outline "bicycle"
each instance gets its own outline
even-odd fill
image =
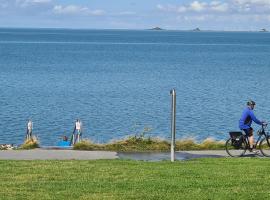
[[[230,136],[230,137],[226,142],[225,148],[227,153],[232,157],[240,157],[244,155],[247,150],[251,150],[250,148],[250,144],[248,138],[248,136],[243,132],[229,132]],[[266,131],[267,124],[263,124],[259,130],[258,129],[257,133],[259,136],[254,146],[254,150],[258,147],[263,156],[270,157],[270,136],[268,131]]]

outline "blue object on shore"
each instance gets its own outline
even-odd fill
[[[57,146],[64,147],[70,147],[70,142],[68,141],[61,141],[59,142],[58,142]]]

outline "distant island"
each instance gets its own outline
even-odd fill
[[[260,32],[269,32],[267,30],[263,28],[263,29],[260,30]]]
[[[165,30],[159,27],[155,27],[149,30]]]
[[[191,31],[202,31],[198,28],[196,28]]]

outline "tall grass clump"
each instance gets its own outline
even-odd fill
[[[128,152],[137,152],[158,151],[169,151],[170,147],[170,145],[168,141],[159,139],[160,138],[155,138],[148,136],[147,138],[146,134],[152,130],[148,127],[144,127],[141,131],[136,131],[134,135],[122,140],[114,141],[111,142],[107,144],[95,144],[91,142],[88,140],[80,142],[74,145],[73,149],[80,150],[105,150],[109,151]]]
[[[111,150],[125,152],[134,152],[161,151],[167,151],[170,149],[170,145],[168,141],[162,140],[158,139],[160,138],[142,137],[135,136],[131,136],[126,139],[117,141],[107,144],[104,146],[105,150]]]
[[[204,140],[200,145],[200,150],[224,150],[225,148],[225,142],[223,141],[217,141],[212,138],[208,138]]]
[[[193,150],[198,150],[200,149],[200,145],[197,143],[196,142],[194,139],[184,139],[180,140],[177,140],[175,143],[175,149],[178,151]]]
[[[170,151],[170,143],[169,141],[151,137],[131,136],[126,139],[115,141],[105,144],[97,144],[93,143],[89,140],[84,140],[74,145],[73,150],[104,150],[108,151],[129,152],[141,152],[160,151],[158,152]],[[177,140],[175,144],[175,150],[178,151],[203,150],[225,150],[225,141],[217,141],[211,138],[208,138],[200,143],[193,139],[185,139]]]
[[[115,141],[112,142],[104,145],[104,149],[107,150],[113,151],[128,152],[139,152],[160,151],[169,151],[170,147],[169,142],[165,140],[162,140],[158,138],[154,138],[146,135],[153,129],[150,127],[144,127],[140,130],[138,130],[135,126],[135,129],[133,135],[123,140]]]
[[[32,139],[29,139],[25,140],[25,142],[21,145],[19,149],[22,149],[27,150],[32,149],[39,148],[39,143],[38,138],[34,136]]]
[[[106,144],[96,144],[88,140],[84,140],[74,145],[72,149],[79,150],[105,150],[109,151],[128,152],[139,152],[162,151],[170,151],[170,141],[164,139],[156,138],[147,135],[152,129],[148,127],[144,127],[143,129],[139,130],[135,130],[133,134],[125,139],[120,140],[111,142]],[[221,141],[217,141],[211,138],[208,138],[200,143],[198,143],[194,138],[184,139],[175,141],[175,151],[202,150],[225,150],[225,142]]]
[[[200,143],[197,142],[193,139],[189,139],[177,140],[176,143],[176,150],[180,151],[181,150],[224,150],[225,148],[225,142],[223,141],[217,141],[212,138],[208,138],[206,139]]]
[[[103,145],[95,144],[89,140],[83,140],[79,142],[75,144],[74,143],[73,149],[76,150],[104,150]]]
[[[145,138],[135,136],[131,136],[126,139],[112,142],[107,144],[95,144],[93,143],[89,140],[83,140],[80,142],[76,143],[73,147],[74,150],[103,150],[110,151],[129,152],[137,152],[158,151],[168,151],[170,147],[169,143],[167,141],[158,139],[159,138],[149,138],[151,137]]]

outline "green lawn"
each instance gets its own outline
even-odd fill
[[[187,161],[180,161],[173,163],[167,161],[159,162],[152,162],[117,160],[79,161],[72,160],[68,161],[0,161],[0,199],[74,199],[179,199],[270,199],[270,159],[248,158],[237,159],[229,158],[216,158],[214,159],[198,159]]]

